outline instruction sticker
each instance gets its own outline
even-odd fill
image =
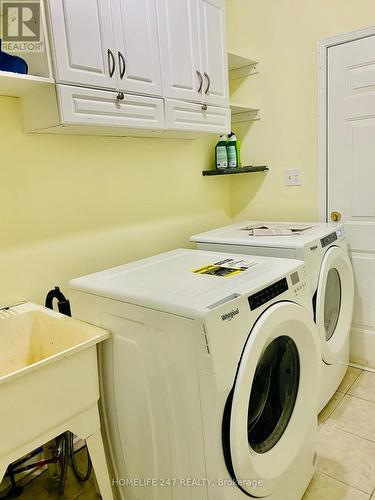
[[[255,262],[246,261],[242,260],[229,259],[225,259],[216,263],[208,264],[192,271],[197,274],[202,274],[214,276],[225,277],[229,277],[240,274],[256,264]]]

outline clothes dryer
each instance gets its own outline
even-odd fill
[[[350,331],[353,311],[354,295],[354,283],[352,267],[349,258],[343,225],[323,223],[288,223],[248,221],[224,227],[193,236],[191,240],[197,243],[197,249],[216,251],[221,251],[299,259],[305,261],[310,289],[311,305],[322,345],[322,382],[318,407],[319,411],[327,404],[339,386],[347,370],[349,359]],[[276,235],[254,236],[254,229],[265,227],[281,232],[293,229],[292,235],[282,236]]]

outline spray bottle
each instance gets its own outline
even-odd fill
[[[237,139],[236,135],[232,132],[230,132],[227,144],[228,168],[236,168],[240,167],[240,159],[239,142]]]
[[[215,160],[216,168],[219,169],[224,169],[228,168],[227,142],[226,136],[225,135],[221,135],[219,140],[215,148]]]

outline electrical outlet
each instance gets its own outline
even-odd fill
[[[285,185],[288,186],[297,186],[302,185],[302,171],[299,169],[293,169],[291,170],[286,170],[285,173]]]

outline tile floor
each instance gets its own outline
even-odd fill
[[[375,373],[349,367],[348,372],[335,395],[319,416],[319,431],[318,446],[319,458],[316,473],[302,500],[375,500]],[[42,476],[26,489],[20,499],[25,500],[44,500],[60,498],[62,500],[95,500],[99,498],[95,491],[93,478],[88,482],[80,484],[70,472],[67,481],[65,495],[58,497],[52,493],[48,493],[47,474]]]
[[[364,500],[375,499],[375,373],[350,367],[337,392],[319,416],[318,452],[319,456],[316,474],[302,500]]]

